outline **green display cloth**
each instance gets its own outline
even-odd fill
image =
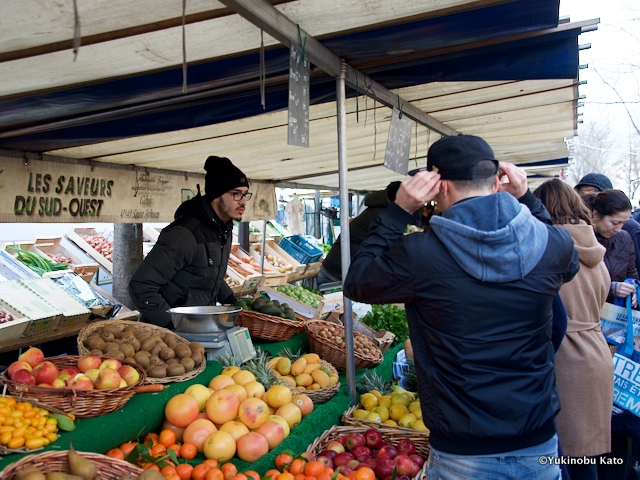
[[[168,384],[164,392],[135,394],[122,409],[107,415],[77,421],[78,427],[74,432],[62,432],[58,440],[43,450],[67,450],[71,439],[76,450],[103,453],[128,441],[139,439],[149,432],[159,432],[164,418],[164,406],[170,398],[179,393],[183,393],[190,385],[198,383],[207,385],[214,376],[219,375],[223,367],[217,361],[209,361],[204,371],[195,378],[185,382]],[[305,417],[299,426],[291,430],[289,437],[280,445],[253,463],[248,464],[235,457],[232,461],[241,470],[254,470],[261,474],[274,467],[274,458],[285,450],[290,450],[297,454],[302,452],[327,429],[339,424],[342,413],[350,407],[350,403],[345,372],[340,372],[341,388],[335,396],[327,402],[314,406],[314,411]],[[285,342],[273,342],[258,344],[261,348],[275,355],[283,347],[306,350],[306,333],[302,333]],[[403,348],[401,344],[394,347],[384,355],[384,361],[374,368],[384,381],[392,379],[392,364],[398,351]],[[19,460],[24,455],[12,454],[0,459],[0,470],[10,463]],[[197,464],[204,460],[205,456],[201,454],[189,463]]]

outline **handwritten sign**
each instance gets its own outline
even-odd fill
[[[404,115],[400,118],[398,109],[394,107],[391,118],[387,144],[385,153],[384,166],[400,174],[407,175],[411,143],[411,136],[414,123],[411,119]]]
[[[290,50],[290,68],[289,89],[288,112],[288,144],[298,146],[309,147],[309,103],[310,95],[309,91],[310,77],[310,67],[308,59],[302,59],[302,49],[298,46],[292,43]]]

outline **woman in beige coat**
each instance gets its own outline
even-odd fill
[[[562,181],[554,179],[544,183],[533,194],[540,199],[550,213],[553,224],[568,231],[574,241],[580,262],[580,269],[574,279],[561,287],[560,294],[567,311],[568,321],[566,334],[556,354],[556,379],[561,405],[561,411],[556,419],[560,443],[565,455],[573,457],[593,457],[610,451],[610,426],[613,395],[613,364],[611,354],[600,328],[599,315],[610,288],[610,277],[604,262],[605,248],[598,243],[591,225],[589,212],[577,193]],[[596,478],[596,465],[569,467],[572,478]]]

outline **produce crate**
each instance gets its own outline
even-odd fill
[[[75,228],[66,234],[67,238],[75,244],[88,255],[99,263],[109,274],[113,274],[113,262],[107,259],[93,247],[90,245],[84,237],[92,235],[102,235],[101,233],[97,232],[95,228]]]
[[[317,276],[321,269],[322,265],[322,259],[321,261],[309,263],[303,275],[307,278],[313,277]]]
[[[281,248],[272,240],[265,240],[265,256],[268,254],[282,259],[288,264],[292,265],[293,269],[286,272],[279,272],[285,274],[287,282],[290,283],[304,278],[304,273],[307,266],[297,261]],[[261,244],[250,244],[250,253],[258,263],[260,262],[261,252]],[[269,264],[270,268],[275,268],[273,265]]]
[[[259,268],[255,266],[256,262],[259,266],[260,258],[257,259],[253,256],[241,249],[238,244],[232,244],[229,266],[242,276],[260,275],[260,284],[265,285],[279,285],[287,283],[287,275],[276,271],[273,266],[267,263],[265,265],[265,271],[261,275]],[[252,262],[253,263],[247,263],[247,261]]]
[[[238,293],[242,294],[247,293],[252,293],[256,291],[261,281],[263,276],[259,274],[251,274],[243,275],[238,271],[233,268],[228,266],[227,269],[227,275],[234,280],[239,283]]]
[[[0,273],[9,280],[17,280],[25,278],[40,278],[38,274],[19,261],[11,254],[4,250],[4,247],[0,252]]]
[[[290,255],[299,262],[305,264],[316,262],[322,258],[323,251],[316,247],[299,235],[294,235],[290,237],[285,237],[280,241],[279,246]]]
[[[267,286],[261,286],[259,290],[266,293],[272,300],[277,300],[281,303],[288,303],[294,311],[307,319],[323,319],[327,317],[331,311],[342,306],[342,301],[327,299],[317,295],[319,302],[318,307],[315,308],[299,301]]]
[[[0,304],[4,307],[9,307],[23,316],[31,320],[23,333],[24,337],[47,332],[50,333],[56,331],[62,318],[62,313],[43,299],[21,284],[17,281],[6,282],[0,283]]]
[[[57,285],[52,279],[43,278],[39,279],[22,280],[19,282],[51,305],[62,312],[62,318],[59,323],[58,328],[83,325],[88,322],[91,312],[89,309],[82,305],[74,298]]]
[[[34,240],[34,252],[40,253],[47,258],[50,258],[49,255],[60,255],[71,260],[70,266],[72,271],[78,274],[85,281],[90,282],[99,268],[98,263],[86,263],[61,245],[62,237],[36,237]]]
[[[13,317],[13,320],[0,324],[0,341],[3,343],[10,340],[17,339],[22,337],[31,320],[10,307],[6,305],[0,307],[0,313],[9,314]]]

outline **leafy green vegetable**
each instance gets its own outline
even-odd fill
[[[43,273],[68,269],[68,263],[60,263],[49,260],[41,256],[25,250],[23,250],[13,245],[8,245],[6,248],[7,251],[15,253],[19,261],[41,276]]]
[[[405,310],[395,305],[372,305],[372,311],[366,314],[360,321],[375,330],[379,330],[383,329],[394,333],[395,337],[394,344],[404,342],[409,336],[407,320]]]

